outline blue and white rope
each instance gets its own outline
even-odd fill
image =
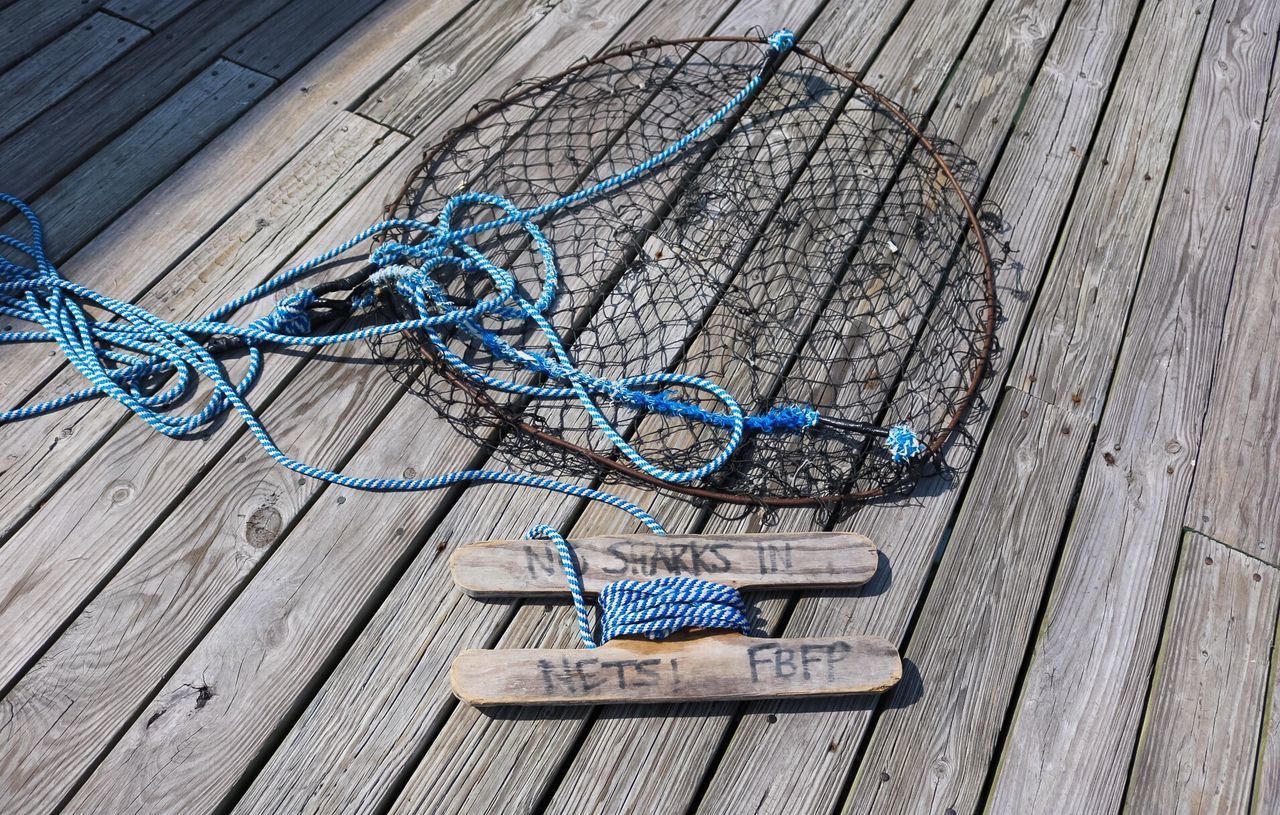
[[[31,242],[0,234],[0,245],[31,260],[30,266],[0,255],[0,315],[39,325],[42,330],[0,331],[0,343],[54,342],[90,385],[61,397],[0,412],[0,424],[45,414],[103,395],[124,405],[161,433],[174,438],[197,432],[228,411],[235,411],[269,456],[286,468],[338,486],[375,491],[415,491],[436,489],[466,482],[486,482],[535,487],[599,501],[624,510],[659,534],[663,528],[639,506],[607,493],[538,476],[487,470],[467,470],[416,479],[355,477],[300,462],[281,451],[244,398],[262,371],[262,345],[327,346],[408,331],[422,332],[450,365],[486,388],[546,400],[577,400],[596,428],[639,470],[670,484],[688,483],[716,472],[735,452],[747,431],[800,432],[819,422],[818,411],[807,405],[786,405],[759,415],[746,415],[734,396],[707,378],[664,371],[610,380],[579,370],[547,315],[556,298],[560,276],[552,246],[537,223],[541,217],[592,198],[635,179],[680,153],[752,96],[767,76],[764,68],[718,110],[678,140],[634,167],[557,199],[525,210],[499,195],[467,191],[448,200],[434,221],[395,218],[377,223],[330,250],[280,274],[193,322],[173,322],[63,278],[45,254],[42,222],[25,202],[0,192],[0,201],[16,209],[30,225]],[[312,335],[308,309],[318,299],[314,290],[303,289],[282,297],[272,312],[243,326],[226,321],[235,311],[285,289],[327,262],[380,234],[405,228],[427,236],[420,243],[387,242],[374,250],[369,261],[381,269],[370,278],[370,294],[352,303],[357,309],[372,304],[374,286],[391,286],[417,309],[417,318],[336,334]],[[722,449],[703,464],[687,470],[669,470],[651,463],[614,428],[594,401],[602,397],[645,410],[702,421],[727,430]],[[685,619],[668,607],[676,603],[732,608],[732,600],[691,584],[671,583],[647,600],[649,589],[619,588],[611,592],[622,608],[656,608],[654,619],[614,613],[609,634],[665,631],[666,619]],[[542,292],[532,301],[518,294],[516,278],[467,242],[476,233],[516,225],[527,232],[543,266]],[[523,372],[544,375],[548,384],[532,385],[480,371],[448,348],[442,329],[456,329],[482,343],[498,359],[513,363]],[[496,290],[489,298],[464,306],[453,301],[432,274],[445,268],[486,274]],[[249,360],[240,381],[232,381],[204,342],[217,336],[243,340]],[[517,320],[534,326],[545,340],[546,352],[513,346],[483,321]],[[201,376],[214,386],[209,400],[195,413],[179,416],[167,411],[187,396]],[[502,217],[467,227],[452,226],[460,211],[475,206],[500,209]],[[714,411],[670,396],[672,387],[709,393],[722,407]],[[770,61],[790,50],[795,35],[783,30],[770,36]],[[889,448],[895,458],[914,455],[909,430]],[[173,382],[157,392],[147,392],[157,375],[173,376]],[[101,308],[119,319],[97,319],[87,314],[86,305]],[[728,613],[707,611],[699,625]]]
[[[642,634],[658,641],[679,630],[687,628],[728,629],[750,634],[750,625],[745,612],[745,603],[737,590],[729,586],[689,577],[666,577],[653,580],[624,580],[606,584],[598,594],[601,635],[598,642],[594,636],[580,576],[571,545],[553,526],[539,525],[528,531],[526,538],[550,540],[557,548],[576,611],[581,640],[590,649],[619,636]]]

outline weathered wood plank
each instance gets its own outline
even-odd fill
[[[68,793],[186,648],[223,605],[210,587],[245,577],[279,531],[282,513],[294,498],[287,488],[259,479],[226,480],[226,526],[178,510],[156,531],[156,544],[137,553],[4,698],[11,713],[1,728],[9,749],[0,756],[4,799],[41,809]],[[6,683],[37,648],[103,577],[101,572],[81,573],[64,584],[57,580],[68,563],[78,563],[102,548],[125,554],[160,511],[152,496],[167,500],[154,485],[174,479],[174,459],[198,468],[215,457],[239,431],[227,425],[205,440],[169,443],[146,434],[117,436],[86,467],[84,492],[71,491],[68,510],[49,512],[0,551],[5,560],[2,623],[9,642],[3,676]],[[147,305],[170,317],[206,311],[230,292],[244,290],[283,262],[401,146],[405,139],[359,116],[343,113],[187,259],[169,286],[156,290]],[[349,223],[330,224],[314,236],[300,253],[304,257],[348,233]],[[266,366],[260,386],[274,388],[290,366]],[[50,538],[83,547],[77,551],[45,549]],[[226,535],[225,552],[209,544],[208,534]],[[377,389],[366,381],[351,386],[366,394]],[[68,698],[77,715],[63,718]],[[96,692],[104,683],[113,686],[112,695]],[[191,586],[199,586],[209,594],[202,598]],[[330,404],[317,396],[318,410]]]
[[[1280,228],[1280,144],[1280,139],[1264,139],[1252,182],[1221,349],[1216,362],[1213,387],[1185,520],[1186,525],[1273,564],[1280,564],[1280,405],[1280,374],[1273,355],[1265,350],[1280,347]],[[1280,91],[1272,87],[1272,112],[1278,108],[1275,98]]]
[[[724,633],[673,638],[658,643],[642,639],[615,639],[595,649],[567,648],[466,649],[451,664],[450,681],[454,694],[472,706],[519,705],[583,705],[641,702],[655,703],[802,696],[823,696],[880,693],[898,683],[903,666],[893,645],[878,637],[779,639]]]
[[[1280,5],[1246,1],[1215,4],[1174,162],[1113,378],[1106,371],[1113,353],[1100,349],[1080,382],[1113,379],[1097,440],[1051,598],[1006,741],[990,798],[993,809],[1012,812],[1049,800],[1077,812],[1112,812],[1119,808],[1148,685],[1211,384],[1250,177],[1277,169],[1255,165],[1275,42]],[[1167,52],[1132,84],[1148,97],[1177,75]],[[1033,369],[1052,382],[1056,373],[1039,368],[1043,361],[1080,371],[1081,359],[1061,360],[1052,354],[1038,357]],[[1071,387],[1040,392],[1070,400]],[[1108,304],[1102,298],[1089,311],[1088,323]],[[1131,165],[1142,173],[1152,160],[1148,155]],[[1135,178],[1119,194],[1127,197],[1142,182]],[[1145,131],[1147,146],[1157,137],[1159,127]]]
[[[1280,650],[1280,621],[1273,639],[1275,643],[1271,656],[1271,672],[1263,714],[1262,730],[1258,746],[1258,758],[1252,791],[1253,807],[1252,811],[1256,813],[1266,813],[1280,810],[1280,703]]]
[[[993,176],[989,196],[1011,213],[1018,213],[1018,248],[1025,271],[1000,282],[1004,321],[998,328],[1001,346],[1010,347],[1027,319],[1030,302],[1019,293],[1036,290],[1047,266],[1092,134],[1125,45],[1137,4],[1094,3],[1070,5]],[[863,706],[827,707],[797,704],[749,705],[699,806],[709,812],[749,809],[770,812],[830,808],[851,768],[873,711]],[[892,580],[877,580],[851,597],[801,598],[787,625],[787,634],[812,635],[848,632],[906,633],[931,571],[935,544],[943,537],[960,492],[954,489],[922,492],[905,505],[868,505],[841,528],[854,528],[874,538],[892,566]],[[958,119],[938,123],[940,130],[965,144],[981,138],[989,126],[980,106],[957,110]],[[993,82],[988,69],[957,74],[957,93],[976,93],[979,100],[1004,83]],[[972,448],[957,446],[950,459],[963,473],[973,458]],[[1015,46],[1022,38],[1014,33],[1008,43],[975,50],[984,54]],[[971,431],[980,437],[991,415],[978,413]],[[997,356],[993,381],[998,383],[1008,359]],[[1144,123],[1139,119],[1122,137],[1138,139]],[[1154,31],[1167,31],[1158,18],[1144,22]],[[1129,72],[1144,57],[1131,52]],[[1188,59],[1194,59],[1196,42],[1187,43]],[[875,595],[875,603],[863,602],[863,594]],[[1126,115],[1113,107],[1109,117]],[[1162,45],[1177,48],[1172,37]],[[954,109],[950,99],[940,107]],[[1161,12],[1148,7],[1148,17]]]
[[[224,55],[252,69],[279,79],[289,75],[367,14],[384,0],[293,0],[227,48]]]
[[[17,65],[0,75],[0,140],[19,129],[43,110],[57,102],[112,62],[150,33],[146,29],[107,14],[97,13],[39,50],[26,57]]]
[[[855,586],[869,581],[878,567],[878,555],[872,541],[856,533],[799,532],[778,534],[696,535],[605,535],[569,539],[585,593],[595,594],[610,581],[672,576],[697,577],[747,590],[793,587],[827,588]],[[560,556],[551,542],[518,539],[488,541],[461,546],[450,557],[450,570],[455,584],[471,597],[564,596],[568,592]]]
[[[340,385],[335,380],[335,368],[310,365],[290,388],[282,405],[278,399],[266,413],[267,422],[280,429],[283,442],[309,424],[316,428],[300,443],[285,443],[305,458],[338,465],[363,433],[374,426],[392,399],[392,393],[377,388],[395,389],[379,366],[347,366]],[[184,803],[174,805],[185,810],[215,805],[279,723],[275,718],[259,714],[276,703],[266,703],[266,707],[237,708],[237,715],[224,717],[225,726],[238,747],[222,754],[222,772],[212,775],[194,755],[192,766],[184,768],[180,762],[171,764],[173,785],[170,789],[164,779],[147,778],[149,770],[135,778],[152,790],[137,806],[151,806],[154,800],[168,795]],[[414,544],[414,536],[403,531],[415,527],[410,522],[398,534],[397,543],[370,549],[365,542],[353,535],[339,535],[334,540],[329,530],[321,535],[346,554],[330,553],[324,573],[326,579],[346,574],[340,593],[350,601],[334,605],[332,586],[315,584],[313,597],[319,605],[315,611],[345,619],[361,616],[361,598],[376,590],[386,570],[393,569],[400,552]],[[399,415],[404,438],[418,439],[427,449],[406,447],[400,437],[378,441],[378,449],[352,464],[352,470],[385,471],[388,467],[397,472],[409,467],[440,471],[466,457],[467,444],[431,412],[413,402]],[[230,635],[240,644],[226,654],[246,653],[242,646],[249,641],[243,626],[255,627],[267,621],[303,613],[300,605],[295,607],[287,594],[279,594],[277,578],[266,576],[277,568],[288,582],[301,580],[303,585],[322,575],[314,573],[315,540],[290,536],[298,542],[275,553],[253,585],[261,585],[265,595],[242,594],[217,629],[235,619],[240,633]],[[247,483],[297,498],[278,509],[282,525],[287,524],[318,491],[317,483],[309,480],[299,485],[296,477],[267,460],[253,444],[246,441],[240,456],[233,453],[210,475],[211,483]],[[324,664],[324,659],[283,657],[286,650],[300,648],[307,651],[332,649],[344,623],[320,626],[307,637],[279,639],[285,631],[275,628],[257,641],[264,647],[277,651],[282,662],[269,661],[255,669],[262,679],[276,669],[314,671]],[[171,529],[196,528],[222,546],[232,546],[244,523],[229,517],[226,536],[207,522],[209,517],[221,517],[225,514],[214,508],[226,497],[217,490],[205,500],[185,503],[179,513],[184,520],[168,519]],[[504,86],[515,79],[506,68],[524,66],[529,52],[545,52],[545,43],[537,38],[525,44],[527,51],[513,50],[509,62],[486,75],[485,82],[471,85],[451,113],[456,117],[481,95],[495,92],[488,82]],[[99,772],[91,777],[72,806],[117,808],[116,804],[94,804],[95,796],[115,797],[131,782],[133,767],[126,767],[130,775]],[[237,696],[246,702],[259,691],[275,697],[287,708],[294,703],[293,695],[306,689],[307,681],[274,683],[264,682],[251,692],[246,688],[227,699]],[[139,720],[136,735],[157,748],[164,744],[165,734],[198,723],[174,721],[162,716],[149,727]],[[619,22],[614,16],[628,10],[613,2],[606,7],[578,8],[576,14],[596,13],[607,23],[599,28],[583,27],[591,36],[606,40]],[[198,605],[230,597],[248,575],[242,571],[232,579],[232,585],[213,586],[214,597],[185,597],[179,603]],[[446,499],[446,495],[428,499],[414,495],[412,505],[429,516],[435,503]],[[148,628],[166,625],[173,609],[165,613],[157,613],[137,623]],[[398,181],[417,158],[416,151],[406,151],[405,164],[387,171]],[[238,548],[225,559],[230,565],[256,562],[255,557]],[[143,761],[146,751],[135,748],[122,749],[116,760]],[[331,415],[344,415],[346,409],[360,411],[360,415],[334,426]],[[151,537],[147,545],[156,547],[155,552],[168,551],[169,545],[163,537]],[[332,524],[333,518],[326,513],[343,505],[347,496],[339,496],[337,502],[329,505],[321,525]],[[367,222],[369,210],[367,203],[350,216]],[[390,186],[386,182],[377,187],[378,200],[384,200]],[[328,567],[349,556],[348,565],[330,573]],[[411,503],[400,496],[377,496],[377,500]],[[447,127],[452,117],[447,110],[440,117],[439,128]],[[387,447],[406,460],[394,466]],[[556,33],[564,23],[559,20],[542,33]],[[211,701],[203,709],[215,710],[221,702]],[[369,368],[369,374],[357,374],[355,368]],[[196,784],[187,776],[188,772],[202,779]],[[251,713],[248,721],[239,718],[239,712]],[[94,779],[110,778],[100,787]],[[190,632],[183,641],[187,642],[199,632]],[[209,683],[217,687],[216,679],[209,673]],[[258,611],[237,611],[252,605]],[[547,52],[546,59],[555,60],[556,54]],[[125,734],[124,741],[130,741],[136,736]],[[275,605],[279,614],[265,609]],[[168,699],[172,692],[165,691],[161,697]],[[363,579],[354,579],[355,573],[363,573]],[[361,503],[371,497],[361,493]],[[295,553],[282,558],[286,549]],[[308,566],[297,560],[294,555],[302,557]],[[204,665],[196,671],[208,672]],[[128,706],[136,711],[136,701]],[[380,554],[370,559],[373,550]],[[167,702],[157,707],[170,708]]]
[[[408,48],[394,38],[378,41],[391,21],[375,19],[372,31],[355,32],[333,47],[337,55],[320,57],[327,71],[308,69],[255,108],[232,128],[62,268],[67,277],[87,281],[120,298],[131,299],[153,282],[158,270],[165,270],[225,214],[223,208],[231,207],[261,182],[254,177],[272,166],[268,158],[284,161],[290,141],[271,137],[274,131],[284,129],[300,135],[333,115],[333,102],[359,95],[365,83],[378,80],[388,71],[382,60]],[[0,428],[7,449],[25,451],[18,459],[0,459],[0,492],[22,495],[22,501],[0,505],[0,540],[7,536],[21,519],[48,496],[49,485],[58,485],[119,422],[116,412],[93,413],[94,406],[80,406],[61,413]],[[59,370],[60,358],[43,348],[29,347],[9,348],[0,362],[0,394],[29,391]],[[466,106],[502,88],[491,81],[477,82],[479,74],[466,75],[466,84],[439,95],[442,105],[464,94]],[[64,375],[37,398],[64,393],[83,386],[75,372],[63,366]],[[430,30],[430,16],[411,17],[394,29],[407,37],[423,37]],[[354,233],[380,212],[387,192],[370,207],[365,222],[353,225]],[[35,472],[21,463],[36,456],[43,462]],[[403,179],[388,179],[386,189],[396,189]],[[164,228],[153,228],[151,218],[159,219]],[[39,484],[31,480],[32,471],[40,474]],[[405,161],[402,176],[411,164]]]
[[[152,30],[157,29],[173,19],[200,0],[109,0],[105,4],[105,8]]]
[[[203,0],[31,121],[28,126],[0,142],[0,167],[8,193],[30,200],[208,66],[213,56],[282,5],[286,0]]]
[[[404,761],[413,743],[405,737],[405,722],[411,722],[415,740],[419,733],[431,733],[432,713],[420,710],[400,716],[379,717],[376,734],[368,733],[357,742],[344,738],[350,729],[344,722],[349,713],[368,721],[363,705],[401,704],[417,701],[438,711],[449,704],[443,681],[443,669],[459,636],[477,628],[484,633],[475,636],[491,637],[496,622],[491,615],[508,616],[504,608],[480,612],[455,609],[457,601],[447,598],[444,603],[450,617],[463,612],[478,624],[431,623],[430,652],[420,656],[412,660],[438,681],[435,693],[425,698],[412,691],[401,693],[398,682],[385,697],[380,692],[376,699],[365,698],[355,710],[350,700],[335,695],[334,716],[327,713],[305,714],[299,737],[287,739],[284,748],[273,757],[243,803],[256,809],[273,807],[273,791],[284,785],[293,790],[300,769],[317,780],[298,784],[302,789],[325,788],[325,808],[341,808],[338,803],[353,800],[360,805],[369,800],[363,773],[353,771],[353,764],[362,767],[377,785],[400,766],[388,756]],[[440,605],[439,594],[457,595],[443,569],[443,559],[438,559],[430,569],[430,573],[413,579],[417,588],[414,593],[434,608]],[[506,493],[490,489],[473,491],[476,496],[487,495],[488,514],[476,516],[464,511],[451,512],[449,517],[463,524],[474,523],[477,518],[493,518],[495,507],[504,507],[523,514],[524,507],[504,500]],[[385,665],[391,669],[402,670],[403,661],[392,654],[400,653],[393,647],[386,657],[371,661],[351,657],[343,663],[350,663],[352,675]],[[375,510],[367,513],[368,522],[382,529],[388,522],[400,527],[419,516],[414,503],[406,501],[399,515],[388,519]],[[401,407],[397,407],[382,427],[393,429],[407,420],[400,417]],[[337,738],[316,740],[314,735],[318,730],[325,735],[337,734]],[[459,539],[455,529],[440,540]],[[421,642],[423,621],[419,616],[417,640]],[[434,553],[437,542],[427,541],[426,550]],[[476,535],[488,534],[494,530],[487,526]],[[666,25],[679,25],[677,20],[661,20]],[[386,653],[381,644],[374,644],[379,653]],[[498,528],[506,528],[509,520],[503,519]],[[426,581],[433,582],[432,589],[423,589]],[[322,708],[329,709],[331,699],[326,699]],[[375,683],[359,679],[366,688]],[[404,512],[415,512],[407,522]],[[339,774],[334,771],[336,767],[346,768]],[[302,523],[312,524],[308,517]],[[340,796],[359,796],[353,799]]]
[[[1150,697],[1124,809],[1136,813],[1248,813],[1265,699],[1280,600],[1280,572],[1266,564],[1194,532],[1186,532]]]
[[[466,0],[445,0],[427,5],[411,0],[392,0],[379,6],[350,31],[218,137],[199,156],[168,177],[163,184],[118,219],[83,252],[71,259],[51,256],[66,277],[87,283],[122,300],[133,300],[202,239],[232,210],[297,153],[298,149],[332,119],[335,109],[348,107],[445,26],[454,13],[467,5]],[[7,406],[20,403],[64,365],[60,358],[37,346],[10,347],[0,361],[0,391]],[[56,422],[40,426],[50,427],[50,442],[64,427]]]
[[[1037,78],[1017,135],[995,182],[998,190],[1013,178],[1027,185],[1019,194],[1000,198],[1026,218],[1028,231],[1018,243],[1032,256],[1052,240],[1063,201],[1069,193],[1078,157],[1057,142],[1075,130],[1087,138],[1103,96],[1093,71],[1110,75],[1133,7],[1115,6],[1104,13],[1096,5],[1072,10],[1047,59],[1047,69]],[[855,702],[806,710],[803,723],[788,721],[803,706],[781,706],[787,715],[775,718],[776,706],[748,706],[761,737],[748,755],[736,757],[744,766],[726,775],[708,811],[801,811],[831,809],[871,707]],[[668,777],[684,778],[679,788],[697,789],[708,763],[689,761],[689,755],[714,755],[732,721],[720,705],[664,723],[660,729],[629,715],[605,716],[593,727],[550,804],[553,811],[571,810],[578,800],[620,808],[644,808],[650,801],[670,799]],[[937,129],[960,140],[985,171],[994,162],[1004,133],[992,124],[1009,121],[1050,39],[1058,9],[1039,7],[1030,17],[1024,8],[998,5],[990,11],[938,108]],[[846,525],[860,531],[873,527],[895,539],[895,552],[887,558],[892,581],[876,580],[863,591],[811,602],[833,608],[835,624],[826,633],[856,630],[880,634],[906,627],[893,614],[908,616],[930,565],[931,545],[950,516],[951,497],[928,493],[904,512],[888,513],[875,506]],[[812,518],[784,512],[781,528],[803,528]],[[1006,314],[1015,332],[1025,308],[1015,300]],[[897,82],[911,78],[911,74],[892,67],[884,72]],[[678,797],[663,805],[682,812],[689,804]],[[607,745],[626,743],[625,759]],[[903,50],[913,60],[918,59],[918,43]],[[1044,126],[1065,121],[1065,134]],[[1042,109],[1047,115],[1043,120],[1030,115]],[[1006,283],[1006,299],[1014,287]]]
[[[45,248],[55,256],[67,256],[84,245],[98,232],[273,88],[275,82],[272,78],[224,60],[217,60],[42,194],[34,203],[46,229]],[[23,222],[15,217],[2,228],[11,233]]]
[[[20,0],[0,9],[0,70],[5,70],[30,55],[95,13],[102,4],[100,0]]]
[[[1015,389],[1006,393],[956,523],[904,654],[917,671],[890,696],[869,741],[844,813],[977,811],[994,750],[1024,657],[1070,505],[1063,498],[1073,493],[1079,471],[1063,463],[1083,461],[1092,429],[1086,417],[1048,405]]]

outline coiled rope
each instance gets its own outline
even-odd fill
[[[423,332],[450,366],[487,388],[538,399],[576,399],[601,433],[641,471],[673,485],[696,480],[718,470],[735,452],[747,430],[771,433],[803,431],[822,421],[815,409],[802,405],[783,406],[763,414],[748,416],[730,393],[702,376],[663,372],[613,379],[599,378],[577,368],[546,313],[556,299],[559,276],[553,248],[535,221],[546,215],[600,195],[651,171],[682,151],[749,99],[765,80],[769,67],[792,47],[795,36],[784,30],[771,34],[765,66],[716,112],[675,142],[630,169],[552,201],[525,210],[501,196],[470,191],[450,198],[434,221],[391,219],[377,223],[328,251],[278,275],[194,322],[172,322],[64,278],[47,258],[40,219],[25,202],[0,192],[0,200],[17,210],[30,225],[30,242],[0,234],[0,244],[32,261],[28,266],[0,256],[0,314],[39,325],[42,330],[0,332],[0,344],[54,342],[90,385],[69,395],[0,412],[0,423],[19,421],[104,396],[119,402],[165,436],[181,437],[198,431],[233,409],[269,456],[287,469],[336,485],[371,491],[424,491],[465,483],[487,482],[534,487],[598,501],[626,511],[657,534],[665,530],[637,504],[605,492],[544,477],[489,470],[461,470],[429,478],[376,478],[351,476],[295,460],[278,447],[244,398],[260,375],[263,345],[327,346],[407,331]],[[371,305],[377,287],[390,285],[419,311],[417,318],[334,334],[312,335],[311,312],[320,301],[316,289],[302,289],[282,298],[269,314],[244,326],[226,321],[237,310],[283,290],[325,263],[376,236],[404,228],[427,235],[420,243],[385,242],[369,258],[378,269],[362,296],[351,298],[354,309]],[[639,589],[626,581],[607,595],[617,601],[605,634],[662,633],[684,625],[739,628],[741,599],[680,581]],[[702,421],[727,430],[723,448],[701,465],[681,472],[656,466],[630,445],[595,404],[602,397],[650,411]],[[467,241],[479,232],[517,225],[526,231],[543,264],[542,292],[532,301],[518,294],[515,276],[495,264]],[[549,384],[531,385],[478,370],[447,347],[442,329],[460,330],[485,345],[496,358],[515,364],[526,373],[544,376]],[[448,268],[487,275],[496,290],[492,296],[467,306],[453,301],[432,274]],[[534,325],[546,343],[545,353],[512,345],[482,323],[486,320],[516,320]],[[240,381],[231,381],[211,350],[229,338],[246,348],[248,365]],[[193,414],[175,415],[169,410],[185,399],[201,376],[215,389],[203,407]],[[452,226],[460,210],[479,205],[506,213],[497,219],[462,228]],[[715,411],[670,396],[673,386],[709,393],[722,407]],[[895,428],[889,447],[895,458],[914,455],[915,434]],[[86,305],[101,308],[119,319],[97,319],[86,313]],[[172,376],[172,383],[154,393],[148,386],[162,376]],[[579,585],[574,598],[584,616]]]

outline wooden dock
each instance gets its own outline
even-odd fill
[[[455,702],[448,664],[465,647],[573,647],[578,634],[568,605],[477,603],[450,581],[448,555],[462,541],[518,537],[533,522],[557,524],[579,537],[630,531],[621,513],[503,486],[408,495],[358,493],[299,478],[269,461],[236,421],[194,440],[169,441],[105,400],[0,428],[0,808],[4,813],[478,813],[482,812],[799,813],[1280,812],[1280,485],[1280,60],[1280,2],[1258,0],[0,0],[0,189],[31,202],[44,218],[52,257],[66,276],[174,319],[193,317],[372,223],[426,147],[482,100],[621,41],[791,28],[963,146],[1012,226],[1016,265],[1001,274],[1000,352],[952,480],[926,483],[909,499],[866,506],[839,527],[871,537],[885,554],[876,580],[858,591],[751,595],[765,631],[791,637],[873,634],[899,643],[906,675],[888,695],[834,700],[482,711]],[[360,474],[428,474],[458,468],[476,455],[471,445],[376,365],[343,365],[318,355],[288,355],[268,365],[252,399],[279,441],[298,458]],[[78,389],[81,377],[43,345],[0,348],[3,409]],[[699,532],[702,516],[677,501],[631,491],[676,532]],[[808,512],[779,512],[780,530],[812,529]],[[745,532],[751,520],[711,519],[705,531]]]

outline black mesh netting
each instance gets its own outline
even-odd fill
[[[795,50],[741,109],[673,159],[628,184],[542,219],[563,277],[549,315],[583,371],[613,378],[661,370],[695,373],[728,388],[749,412],[802,403],[839,422],[794,433],[749,435],[727,466],[689,487],[705,497],[774,504],[839,496],[865,497],[904,490],[940,466],[945,447],[972,402],[992,348],[995,313],[993,265],[982,233],[998,226],[996,215],[968,208],[980,190],[974,167],[953,145],[919,135],[896,108],[809,52]],[[582,188],[647,159],[689,131],[743,87],[765,60],[761,41],[696,41],[625,47],[551,79],[526,84],[481,109],[426,156],[392,209],[395,215],[426,219],[462,191],[497,193],[524,208]],[[537,401],[481,388],[453,371],[421,337],[396,335],[379,340],[375,351],[418,393],[466,434],[512,466],[563,477],[646,480],[595,428],[577,400]],[[714,456],[726,441],[724,428],[619,404],[602,395],[596,401],[605,416],[650,462],[671,470],[691,469]],[[542,289],[542,265],[523,228],[477,234],[472,243],[490,260],[514,272],[531,301]],[[849,420],[884,427],[907,422],[930,449],[907,463],[892,462],[881,437],[847,428]],[[449,347],[469,363],[503,377],[534,377],[490,356],[469,334],[452,332]],[[439,281],[462,303],[490,292],[487,277],[455,273]],[[485,319],[485,327],[512,341],[539,345],[525,322]],[[706,393],[676,388],[668,395],[721,410]],[[384,292],[384,306],[407,319],[413,307]],[[478,223],[502,213],[473,206],[465,216]]]

